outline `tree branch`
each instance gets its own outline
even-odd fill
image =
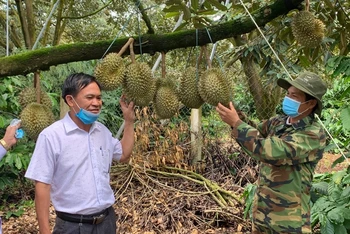
[[[148,34],[153,34],[155,33],[153,28],[151,24],[151,22],[141,2],[139,1],[141,0],[134,0],[135,4],[137,5],[139,10],[146,25],[148,29],[147,35]]]
[[[61,45],[48,48],[43,48],[6,57],[0,58],[0,77],[16,75],[24,75],[39,70],[47,70],[52,66],[71,62],[92,60],[101,58],[114,40],[98,41],[91,43],[80,43]],[[248,16],[243,16],[238,19],[221,24],[209,27],[205,29],[198,29],[197,34],[195,29],[191,30],[181,31],[161,35],[153,34],[147,34],[141,35],[141,44],[134,44],[134,53],[140,54],[140,46],[142,46],[142,53],[148,53],[152,55],[158,52],[165,52],[176,49],[196,46],[200,46],[247,33],[255,29],[255,25]],[[259,9],[251,14],[259,26],[263,26],[278,16],[286,14],[291,10],[297,8],[303,0],[276,0],[275,2]],[[118,52],[129,38],[123,38],[115,41],[108,52]],[[198,45],[196,42],[196,37],[198,33]],[[133,38],[139,38],[137,35]]]

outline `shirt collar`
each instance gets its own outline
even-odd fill
[[[69,112],[67,112],[63,119],[62,119],[65,130],[67,134],[78,129],[81,130],[71,118],[69,115]],[[92,125],[91,130],[90,128],[90,133],[94,131],[95,130],[100,130],[100,125],[95,123],[97,123],[98,122],[94,122]]]
[[[295,130],[296,129],[303,128],[308,125],[311,125],[314,120],[314,116],[312,115],[308,115],[310,116],[307,116],[294,123],[291,124]],[[287,116],[286,120],[286,124],[287,124],[289,116],[288,118]]]

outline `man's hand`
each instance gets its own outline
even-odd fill
[[[131,122],[133,123],[135,119],[134,104],[133,102],[127,103],[125,95],[123,94],[121,97],[119,102],[120,102],[121,109],[123,113],[123,115],[125,122]]]
[[[15,137],[16,131],[20,126],[20,123],[16,124],[18,125],[13,126],[9,125],[7,128],[4,136],[3,139],[6,143],[9,148],[10,148],[17,143],[17,138]]]
[[[239,116],[232,103],[231,101],[229,104],[229,108],[226,107],[220,103],[218,105],[216,108],[216,110],[219,114],[221,118],[224,122],[228,124],[232,127],[240,120]]]

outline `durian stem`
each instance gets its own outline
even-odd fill
[[[133,49],[133,45],[132,42],[129,46],[130,54],[130,56],[132,63],[135,63],[136,59],[135,61],[135,54]]]
[[[204,57],[205,55],[207,65],[208,67],[209,70],[212,66],[211,62],[210,57],[207,51],[207,45],[203,45]]]
[[[305,11],[309,11],[310,5],[310,4],[309,0],[306,0],[305,3]]]
[[[162,78],[165,78],[166,74],[166,70],[165,57],[165,53],[163,52],[161,53],[162,57]]]
[[[134,38],[129,38],[129,40],[127,42],[121,49],[118,53],[119,56],[121,56],[126,50],[131,44],[132,46],[133,41],[134,43]]]
[[[201,46],[200,53],[198,59],[196,70],[197,69],[198,71],[199,67],[200,62],[201,63],[203,55],[203,46]]]
[[[37,72],[34,72],[34,87],[36,91],[36,102],[40,104],[40,98],[41,100],[40,94],[41,90],[40,89],[40,74],[37,70]]]

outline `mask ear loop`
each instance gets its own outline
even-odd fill
[[[73,98],[72,99],[77,106],[78,106],[79,110],[82,109],[77,103],[72,95],[69,95]],[[74,112],[75,112],[76,115],[77,113],[74,108],[75,107],[72,107]]]

